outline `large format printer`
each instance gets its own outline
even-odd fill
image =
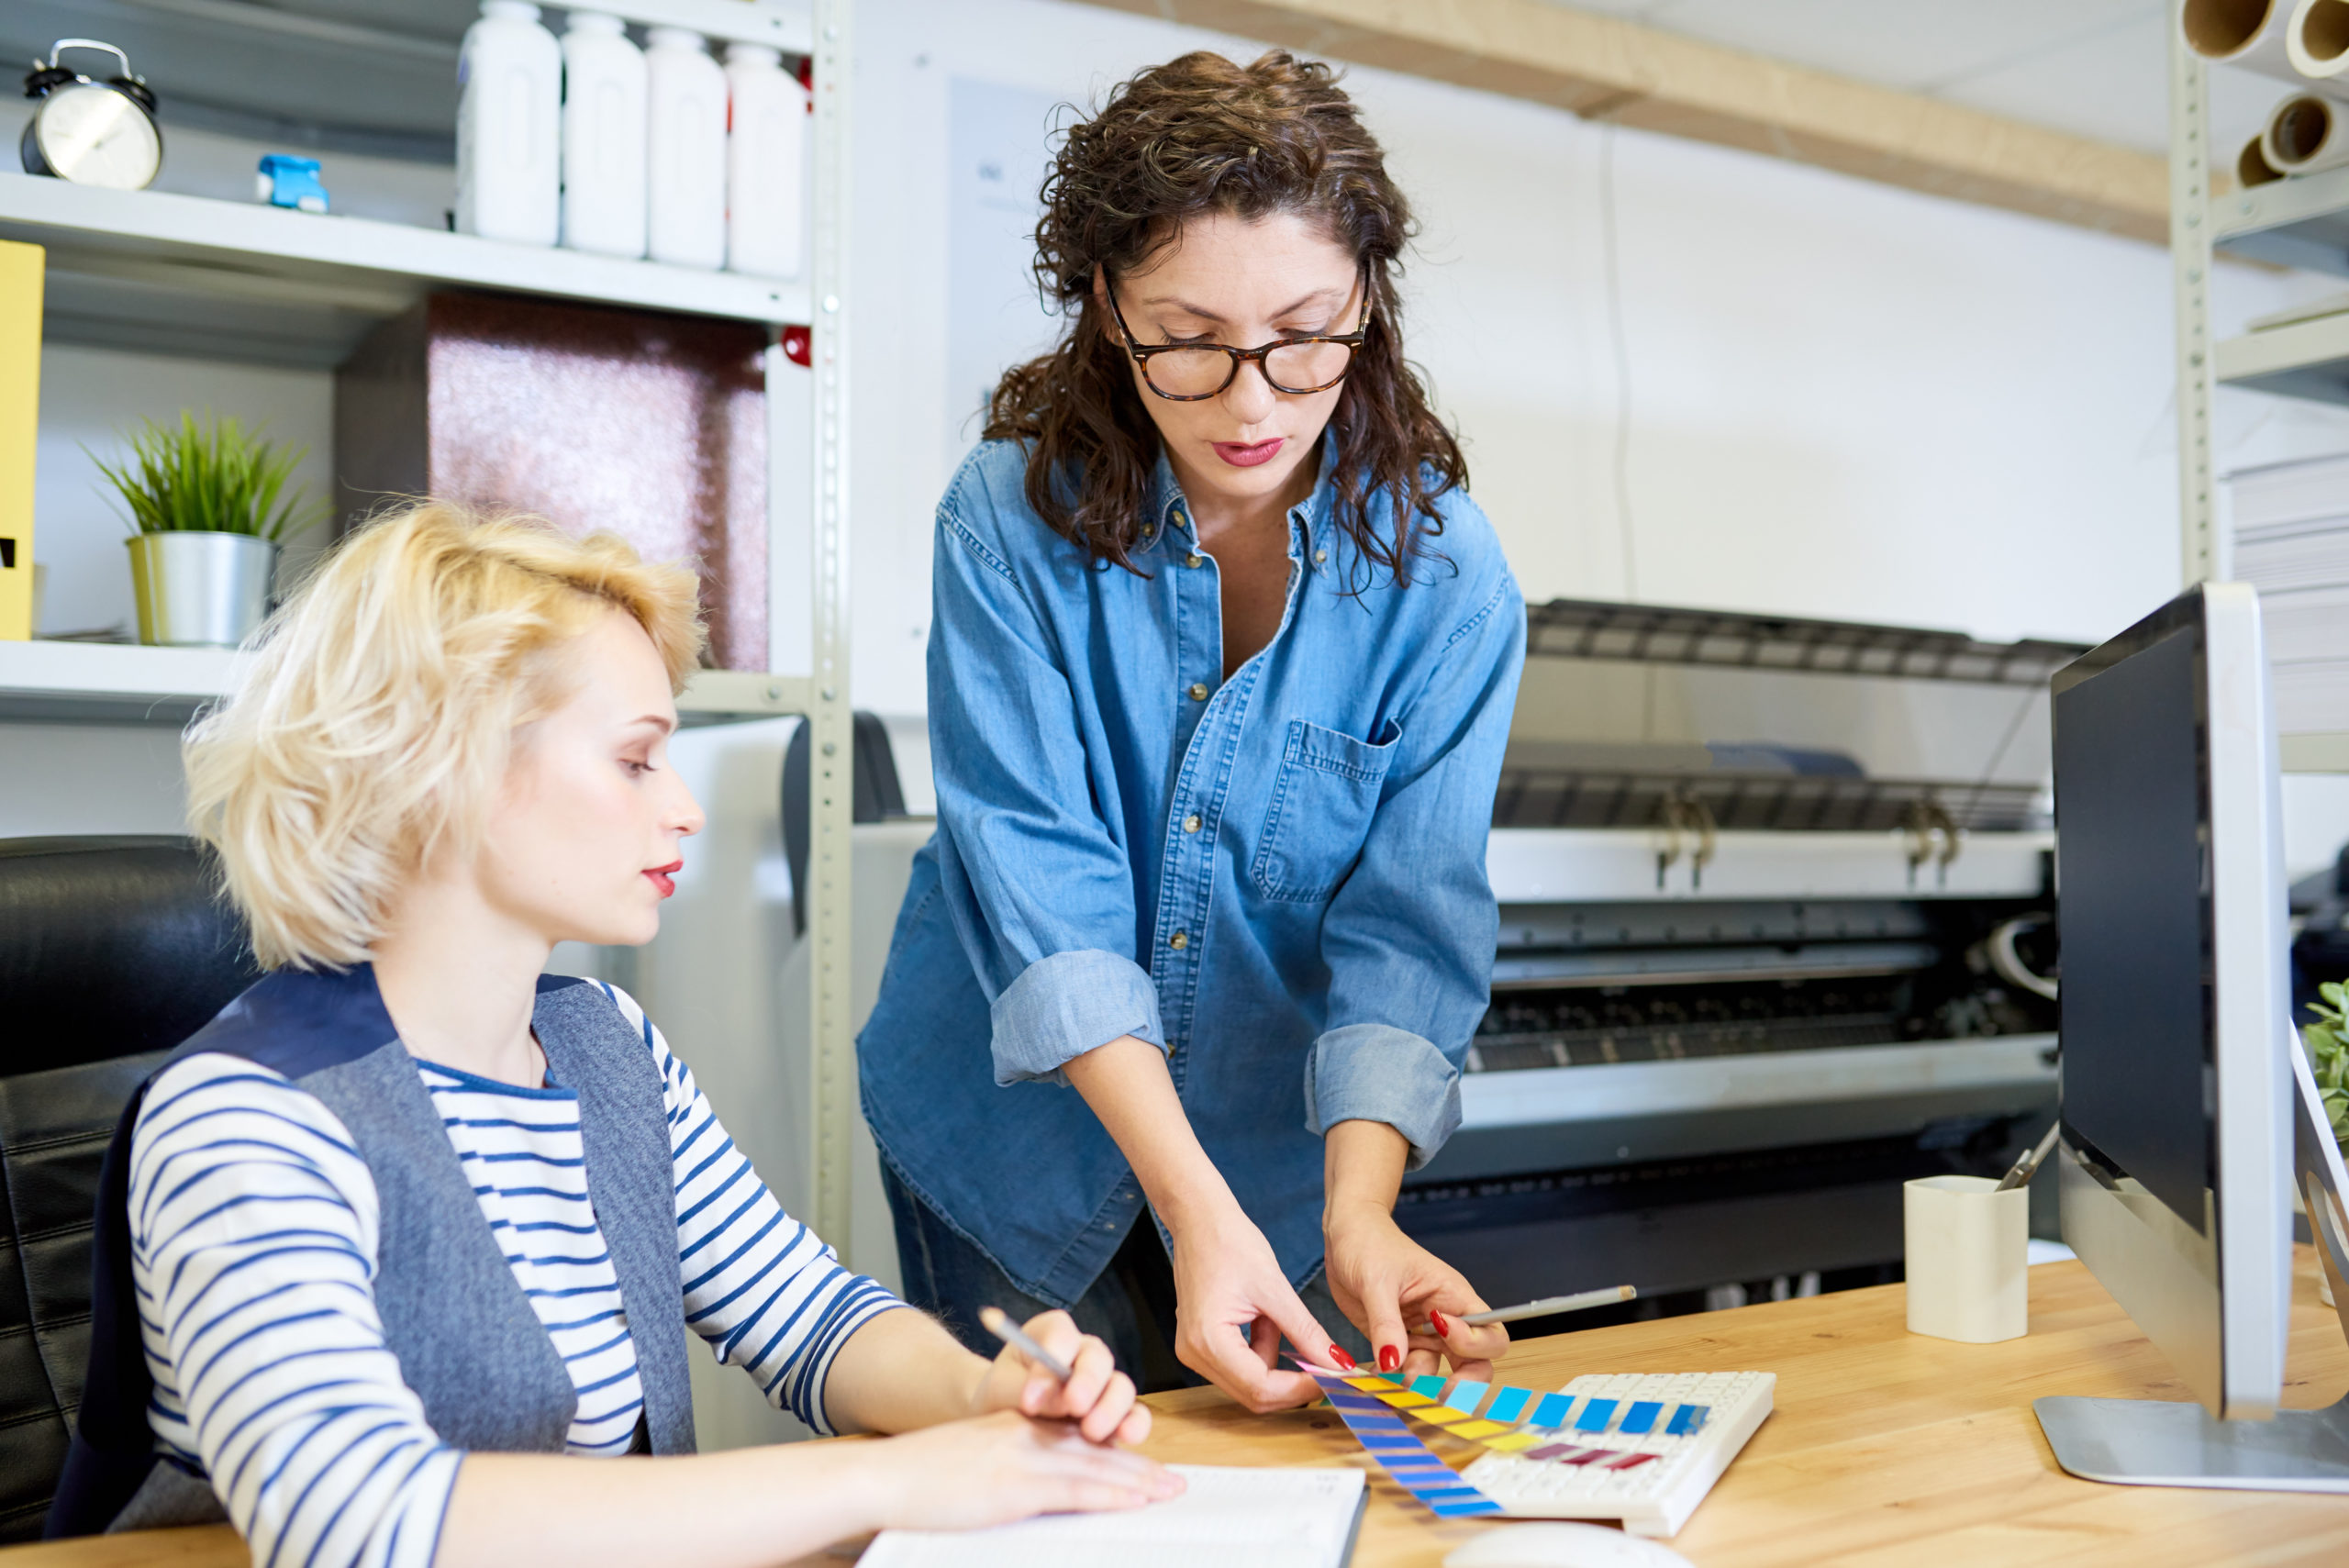
[[[1488,865],[1501,913],[1491,1005],[1467,1058],[1461,1130],[1408,1184],[1397,1217],[1499,1303],[1625,1282],[1640,1286],[1649,1312],[1899,1278],[1901,1180],[1949,1171],[1994,1173],[2054,1116],[2055,1053],[2048,675],[2083,650],[2052,642],[1983,643],[1960,633],[1560,600],[1529,609],[1529,659],[1494,811]]]

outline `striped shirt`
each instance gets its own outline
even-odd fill
[[[206,1052],[176,1062],[152,1084],[134,1129],[129,1189],[134,1277],[154,1390],[149,1414],[161,1452],[207,1474],[260,1567],[429,1564],[462,1454],[438,1440],[386,1345],[373,1299],[379,1206],[373,1179],[339,1118],[280,1074],[240,1058]],[[783,1212],[632,997],[603,986],[651,1052],[662,1077],[675,1178],[681,1286],[686,1320],[723,1362],[745,1369],[774,1402],[824,1433],[823,1382],[840,1345],[874,1316],[902,1304],[873,1282],[846,1271],[815,1234]],[[580,1403],[566,1444],[573,1453],[618,1453],[629,1449],[643,1401],[611,1261],[586,1200],[576,1099],[566,1088],[520,1089],[419,1061],[417,1067],[501,1249],[568,1369]]]

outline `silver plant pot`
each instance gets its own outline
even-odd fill
[[[259,627],[265,616],[279,545],[254,536],[217,532],[182,531],[138,534],[128,540],[140,644],[169,646],[236,646]]]

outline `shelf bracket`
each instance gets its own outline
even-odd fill
[[[814,396],[811,673],[808,711],[811,768],[808,882],[810,959],[810,1224],[847,1260],[850,1251],[852,1134],[855,1107],[851,951],[852,720],[849,629],[849,289],[851,0],[815,0],[813,72],[814,148],[811,367]]]
[[[2210,192],[2208,65],[2187,45],[2181,0],[2170,5],[2170,223],[2175,295],[2182,580],[2187,586],[2224,577],[2229,568],[2227,542],[2216,526],[2211,446],[2214,370],[2208,303],[2212,251]]]

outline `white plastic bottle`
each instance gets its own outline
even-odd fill
[[[771,47],[737,41],[728,46],[725,71],[729,91],[727,268],[734,272],[773,278],[796,278],[802,266],[802,187],[807,95],[795,76],[784,70],[779,50]]]
[[[620,18],[600,12],[573,11],[562,40],[563,65],[562,243],[569,248],[621,258],[642,259],[647,250],[647,69],[643,54],[627,39]]]
[[[655,261],[714,269],[723,267],[726,257],[726,79],[722,68],[707,54],[702,36],[685,29],[662,27],[648,32],[648,183],[649,253]]]
[[[455,224],[459,231],[512,242],[551,246],[556,242],[559,224],[562,49],[553,35],[539,22],[539,7],[523,0],[482,0],[481,17],[469,28],[460,50]]]

